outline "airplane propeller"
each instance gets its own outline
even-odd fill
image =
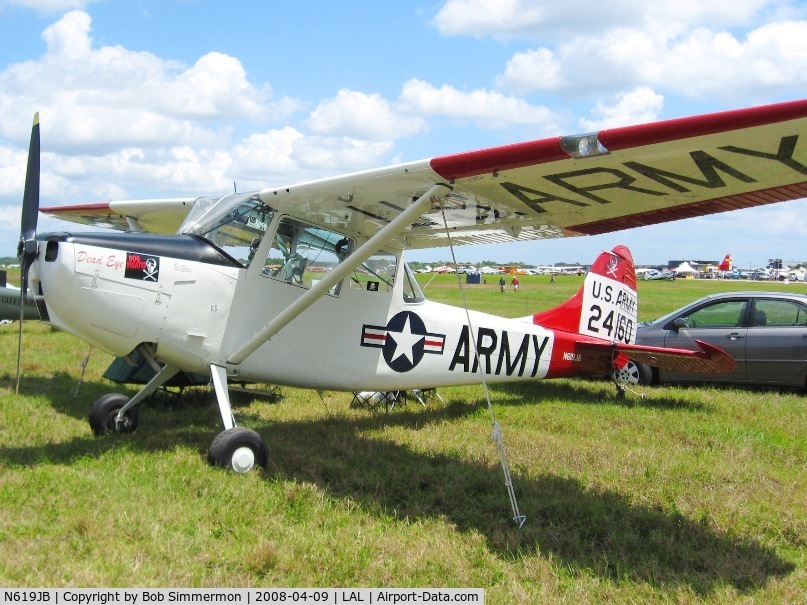
[[[37,253],[36,232],[39,208],[40,178],[40,139],[39,112],[34,117],[30,140],[21,219],[21,232],[18,247],[18,256],[20,260],[21,272],[20,299],[20,316],[18,342],[16,392],[19,393],[21,370],[22,333],[25,299],[28,287],[28,273]]]

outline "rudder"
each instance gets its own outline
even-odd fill
[[[638,298],[636,288],[636,275],[632,255],[626,246],[618,245],[610,252],[602,252],[594,262],[581,288],[571,299],[552,309],[533,315],[532,319],[533,323],[548,328],[581,334],[613,342],[631,343],[635,342],[638,313]]]

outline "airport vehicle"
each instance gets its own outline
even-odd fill
[[[807,389],[807,295],[781,292],[760,292],[752,291],[714,294],[700,299],[657,320],[640,324],[637,330],[636,342],[645,346],[682,349],[699,347],[695,343],[706,342],[727,352],[736,361],[736,369],[727,373],[693,373],[682,368],[666,367],[654,367],[650,364],[631,364],[626,373],[633,373],[636,382],[699,382],[707,382],[758,385]]]
[[[95,433],[133,431],[137,425],[137,405],[180,371],[207,373],[212,380],[224,429],[208,449],[210,463],[243,473],[267,463],[268,451],[259,433],[235,424],[228,394],[228,381],[262,382],[328,390],[385,392],[464,384],[603,374],[624,368],[629,360],[709,372],[730,371],[735,364],[725,353],[706,343],[696,351],[634,345],[638,302],[631,253],[621,245],[599,255],[576,296],[555,309],[518,319],[507,319],[427,301],[404,261],[404,250],[588,235],[807,196],[807,100],[460,153],[311,182],[228,195],[116,202],[41,208],[52,216],[126,231],[35,233],[39,207],[39,120],[32,129],[19,247],[24,291],[30,283],[43,319],[116,356],[141,355],[157,373],[134,397],[111,393],[92,404],[89,421]]]
[[[464,274],[477,273],[477,268],[472,265],[461,265],[456,268],[456,273],[460,274]]]

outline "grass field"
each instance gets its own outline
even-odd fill
[[[238,422],[261,432],[270,449],[268,471],[240,477],[207,466],[206,449],[221,427],[210,392],[197,388],[177,401],[165,395],[141,408],[140,427],[134,435],[93,438],[86,419],[91,402],[114,388],[101,376],[111,358],[93,350],[78,397],[72,396],[88,346],[68,335],[31,321],[25,325],[22,395],[14,395],[17,325],[1,328],[0,405],[0,586],[308,586],[471,586],[487,588],[487,603],[736,603],[803,603],[807,601],[807,426],[804,394],[734,389],[658,387],[644,389],[647,398],[618,399],[608,382],[559,380],[493,388],[491,395],[497,418],[502,425],[519,506],[528,521],[521,531],[513,524],[483,392],[479,387],[442,389],[443,403],[431,399],[427,410],[414,403],[385,414],[350,408],[351,395],[284,388],[281,402],[246,401],[235,410]],[[510,316],[524,316],[566,300],[579,286],[583,278],[523,277],[519,292],[500,293],[494,283],[464,288],[469,306]],[[639,282],[640,318],[648,320],[712,291],[750,288],[806,291],[805,285],[757,284],[680,280],[676,282]],[[426,289],[427,297],[457,305],[461,299],[455,276],[439,276]]]

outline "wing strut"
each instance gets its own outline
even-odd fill
[[[335,285],[350,274],[374,254],[381,249],[413,223],[424,213],[433,199],[438,197],[438,192],[442,189],[450,190],[450,186],[445,184],[436,184],[366,242],[298,299],[291,304],[252,337],[226,358],[227,363],[237,365],[275,335],[301,313],[327,293]]]

